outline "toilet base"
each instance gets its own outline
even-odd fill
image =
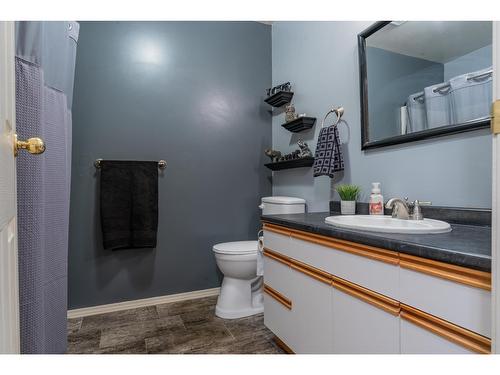
[[[233,319],[245,317],[261,313],[264,311],[262,291],[262,277],[258,277],[252,280],[244,280],[228,277],[224,277],[222,284],[215,311],[215,315],[224,319]]]
[[[226,310],[222,309],[217,306],[216,307],[215,312],[216,316],[217,316],[224,319],[235,319],[250,316],[261,313],[265,310],[263,305],[259,307],[254,307],[249,309],[243,310]]]

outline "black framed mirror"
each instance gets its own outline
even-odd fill
[[[492,21],[380,21],[358,34],[359,68],[360,72],[361,132],[363,150],[382,147],[489,127],[491,118],[492,88]]]

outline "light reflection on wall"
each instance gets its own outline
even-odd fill
[[[157,41],[150,38],[139,38],[136,42],[132,44],[134,60],[139,63],[161,65],[165,63],[165,50],[164,46]]]
[[[233,109],[230,103],[231,99],[228,95],[223,92],[217,91],[212,91],[208,93],[208,94],[200,104],[200,107],[199,111],[206,117],[210,117],[211,121],[216,124],[221,125],[227,125],[230,117],[230,114]]]

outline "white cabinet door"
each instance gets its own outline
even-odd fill
[[[281,340],[288,345],[294,332],[292,318],[290,294],[291,286],[291,268],[286,264],[268,256],[264,256],[264,324]]]
[[[400,350],[399,347],[399,317],[396,313],[392,314],[361,299],[336,288],[332,288],[333,302],[332,326],[333,344],[333,352],[336,354],[398,354]]]
[[[401,354],[470,354],[474,352],[443,338],[408,321],[401,319]]]
[[[290,308],[271,293],[264,291],[264,324],[269,329],[281,340],[288,346],[291,348],[290,342],[293,341],[294,333],[294,325],[292,313]]]
[[[296,354],[315,354],[332,353],[332,340],[331,327],[332,323],[331,318],[332,314],[331,291],[332,287],[328,284],[318,280],[302,272],[292,269],[291,277],[292,283],[292,290],[291,294],[292,306],[292,325],[290,329],[294,334],[287,343]]]

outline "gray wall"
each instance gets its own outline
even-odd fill
[[[401,134],[400,127],[400,107],[404,105],[409,95],[422,91],[424,87],[443,82],[443,64],[400,54],[374,47],[366,47],[369,106],[369,140],[377,140]]]
[[[344,151],[346,171],[338,174],[333,181],[326,177],[312,178],[312,167],[273,173],[273,194],[302,197],[306,199],[310,211],[327,211],[329,199],[338,198],[332,187],[338,182],[351,182],[361,185],[364,191],[363,201],[367,199],[372,181],[381,181],[384,197],[407,196],[412,199],[432,200],[436,205],[476,207],[491,207],[491,136],[488,130],[477,131],[379,149],[368,152],[361,151],[357,34],[373,22],[275,22],[273,26],[273,83],[292,81],[294,93],[294,101],[297,112],[318,117],[318,122],[312,131],[301,135],[314,150],[322,117],[333,106],[343,105],[345,109],[344,117],[350,128],[349,138],[344,124],[339,127],[341,140],[345,142]],[[299,136],[291,134],[280,126],[285,115],[275,114],[273,118],[273,147],[286,152],[296,148],[295,144]]]
[[[459,75],[483,69],[492,66],[492,45],[488,45],[471,52],[465,55],[450,61],[444,64],[444,79],[448,80],[458,75]]]
[[[263,150],[271,144],[271,117],[263,101],[265,90],[271,83],[271,28],[267,25],[248,22],[82,22],[77,57],[73,109],[74,124],[69,261],[69,308],[74,308],[203,289],[219,286],[221,278],[210,246],[218,242],[255,239],[259,225],[259,198],[271,194],[270,174],[265,168]],[[168,166],[159,180],[159,223],[158,244],[157,249],[108,251],[102,249],[98,208],[99,175],[92,166],[95,158],[149,160],[167,159]]]

